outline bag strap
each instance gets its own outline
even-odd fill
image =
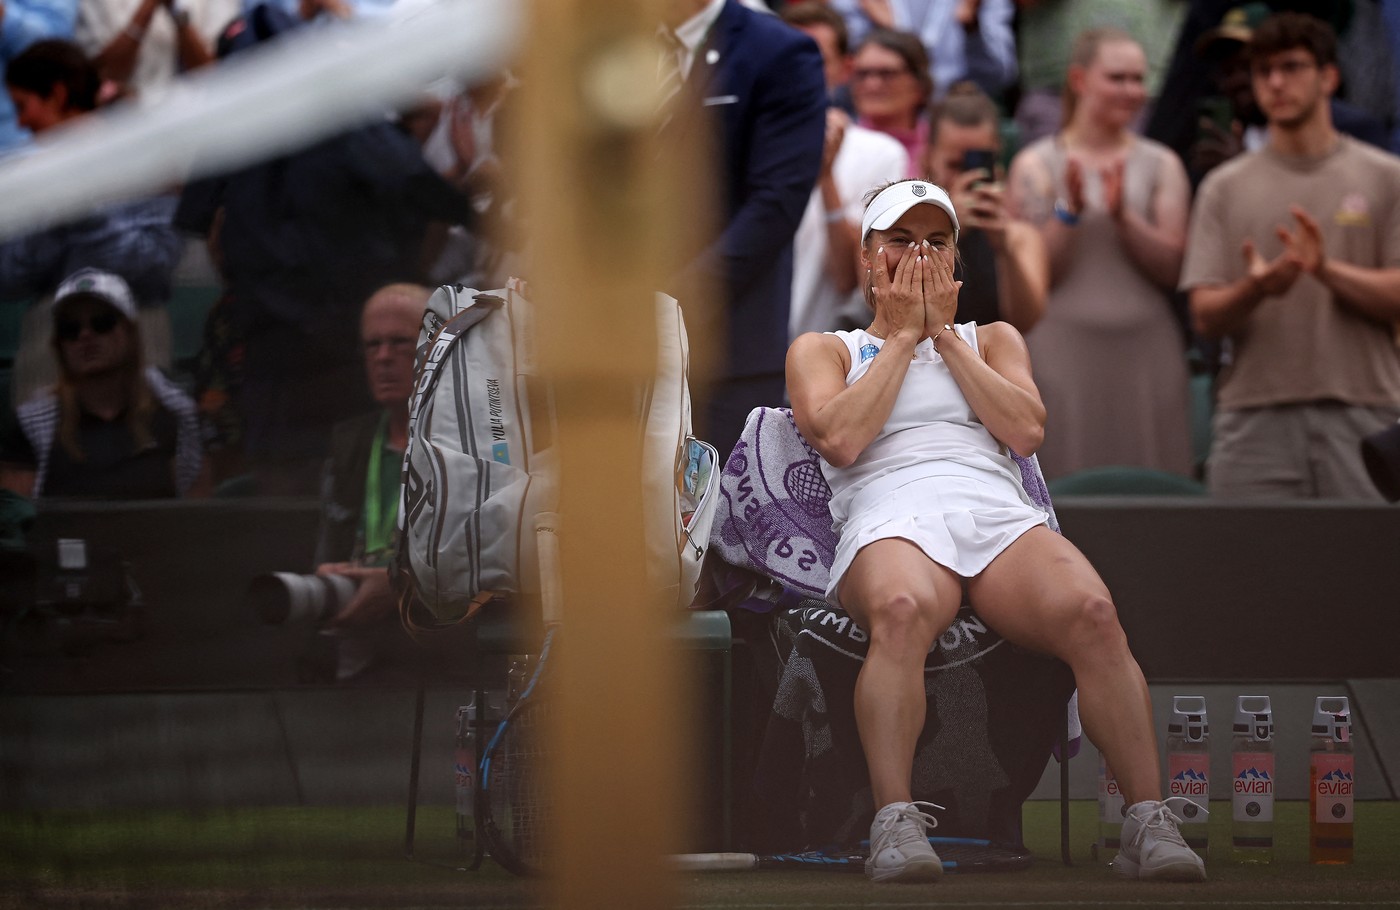
[[[490,295],[477,295],[469,305],[441,326],[436,334],[428,342],[426,355],[418,370],[418,376],[410,410],[410,445],[412,440],[413,423],[421,413],[436,387],[440,367],[456,340],[481,322],[489,315],[504,306],[505,302],[502,298]]]
[[[407,447],[404,456],[404,473],[401,479],[401,496],[407,496],[409,458],[416,440],[416,426],[436,388],[441,366],[457,340],[506,303],[502,297],[488,294],[477,294],[470,304],[440,326],[426,344],[426,351],[418,368],[410,409]],[[399,581],[398,608],[402,625],[410,632],[455,625],[471,618],[486,604],[500,596],[495,591],[480,591],[472,600],[463,616],[450,622],[437,622],[428,626],[421,625],[412,618],[414,604],[421,599],[408,560],[406,547],[398,546],[393,577]],[[403,534],[403,524],[407,519],[406,503],[401,502],[399,535]]]

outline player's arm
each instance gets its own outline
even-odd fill
[[[845,382],[851,366],[845,344],[834,335],[810,333],[798,337],[789,349],[786,362],[786,377],[794,418],[801,433],[827,462],[837,467],[849,466],[879,433],[891,413],[924,326],[921,285],[924,268],[917,249],[910,247],[899,263],[892,279],[888,277],[883,248],[874,256],[872,281],[891,331],[867,372],[849,387]]]
[[[978,327],[978,340],[981,356],[954,332],[944,332],[938,340],[937,348],[976,416],[994,437],[1023,457],[1031,456],[1043,443],[1046,411],[1032,376],[1029,354],[1024,339],[1014,327],[1003,321]]]
[[[844,344],[833,335],[809,333],[799,336],[789,349],[786,364],[787,385],[795,421],[803,436],[827,462],[837,467],[849,466],[876,436],[890,415],[918,339],[916,331],[904,330],[892,334],[865,375],[848,387],[844,381],[849,368]]]

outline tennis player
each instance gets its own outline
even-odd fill
[[[1107,588],[1084,556],[1046,524],[1048,516],[1027,497],[1008,450],[1030,457],[1042,442],[1046,417],[1022,335],[1007,323],[952,325],[961,283],[952,279],[959,224],[949,195],[929,182],[905,179],[874,192],[862,219],[862,257],[874,319],[866,330],[801,335],[790,347],[785,368],[796,424],[823,459],[822,468],[832,490],[831,510],[839,538],[827,594],[870,633],[869,650],[855,688],[855,713],[877,808],[865,872],[875,881],[928,881],[941,875],[941,863],[927,840],[931,805],[912,801],[911,778],[916,742],[925,721],[924,660],[936,638],[949,627],[964,597],[993,629],[1016,644],[1056,656],[1072,668],[1079,690],[1079,709],[1086,732],[1110,762],[1130,804],[1114,869],[1133,878],[1201,881],[1205,876],[1202,860],[1183,842],[1175,815],[1161,799],[1159,764],[1147,684],[1129,648]]]

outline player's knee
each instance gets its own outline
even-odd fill
[[[915,636],[928,624],[923,606],[913,593],[904,589],[892,589],[872,598],[866,609],[872,640],[887,640],[906,641]]]
[[[1109,597],[1098,594],[1089,594],[1080,599],[1077,605],[1074,617],[1074,625],[1078,631],[1080,640],[1094,647],[1101,647],[1115,644],[1122,636],[1115,606]]]

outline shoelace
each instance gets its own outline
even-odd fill
[[[904,828],[894,837],[893,846],[901,846],[915,838],[926,839],[928,831],[937,827],[938,821],[934,816],[925,811],[921,811],[921,807],[932,809],[945,810],[945,807],[930,802],[914,801],[892,814],[882,819],[880,823],[882,839],[895,834],[896,827],[907,821],[914,821],[920,823],[917,836],[913,834],[914,828]]]
[[[1169,805],[1174,802],[1178,804],[1192,802],[1184,797],[1176,796],[1163,801],[1147,816],[1139,818],[1140,826],[1134,840],[1134,846],[1140,846],[1148,830],[1152,830],[1157,839],[1184,848],[1189,848],[1178,829],[1178,824],[1185,822]],[[1198,805],[1196,808],[1208,816],[1209,810]]]

